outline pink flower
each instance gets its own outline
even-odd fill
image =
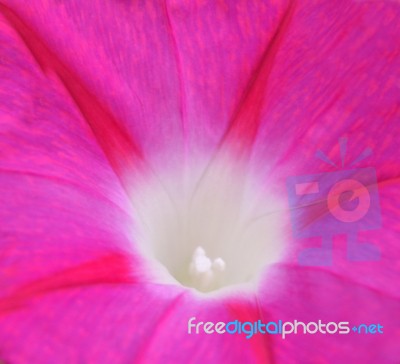
[[[7,363],[397,363],[400,356],[399,244],[400,156],[397,139],[399,134],[400,4],[395,1],[187,1],[104,1],[10,0],[0,1],[0,197],[0,359]],[[298,255],[305,247],[318,246],[318,238],[294,239],[285,181],[291,177],[332,172],[333,167],[315,158],[315,151],[322,150],[329,159],[340,164],[341,152],[337,140],[345,135],[348,140],[345,164],[355,160],[368,147],[374,153],[357,164],[357,168],[374,167],[377,173],[381,227],[360,232],[356,238],[376,244],[381,254],[379,261],[353,262],[346,260],[346,235],[335,235],[332,264],[319,267],[298,265]],[[197,322],[264,321],[342,322],[382,325],[384,334],[350,334],[255,335],[249,340],[244,335],[188,334],[188,320],[193,316]],[[320,219],[326,211],[319,211],[313,218]]]

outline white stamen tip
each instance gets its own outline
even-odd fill
[[[216,258],[213,262],[212,266],[214,270],[221,272],[225,270],[226,266],[226,264],[223,259],[219,258]]]
[[[210,270],[212,265],[211,260],[205,256],[196,256],[194,260],[194,266],[197,272],[202,273]]]
[[[193,257],[201,256],[205,256],[205,254],[206,254],[204,249],[200,246],[198,246],[195,250],[193,254]]]

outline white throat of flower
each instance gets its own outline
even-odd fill
[[[255,282],[266,265],[276,262],[281,256],[283,246],[281,206],[272,188],[268,191],[268,181],[261,182],[256,176],[232,160],[220,160],[205,168],[205,164],[194,163],[195,167],[188,170],[161,171],[157,173],[157,178],[149,177],[140,185],[136,187],[132,195],[135,222],[135,239],[144,254],[152,260],[162,264],[174,280],[187,287],[191,287],[202,292],[211,292],[227,287]]]

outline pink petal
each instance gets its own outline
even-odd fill
[[[399,134],[398,112],[399,86],[396,75],[400,65],[396,40],[399,36],[399,5],[395,2],[332,2],[210,3],[199,1],[184,5],[174,2],[156,3],[33,1],[15,0],[1,6],[2,53],[1,124],[5,131],[2,143],[0,194],[2,198],[0,217],[3,229],[0,271],[6,278],[0,298],[0,355],[8,362],[162,362],[169,361],[246,362],[395,362],[400,355],[398,347],[399,276],[398,223],[400,152],[393,138]],[[200,302],[172,287],[144,283],[142,262],[134,250],[124,172],[144,163],[173,165],[200,151],[211,156],[224,140],[238,146],[239,151],[253,152],[252,167],[274,166],[260,170],[267,182],[274,181],[284,194],[286,177],[332,171],[330,166],[316,163],[315,152],[321,148],[334,162],[339,160],[338,138],[345,135],[349,138],[347,161],[355,159],[365,147],[372,147],[374,155],[357,166],[377,168],[383,229],[361,233],[362,237],[379,245],[383,254],[380,262],[356,264],[345,261],[346,239],[338,236],[334,265],[321,270],[298,267],[295,254],[304,244],[293,239],[289,260],[269,271],[255,307],[254,301]],[[283,341],[277,337],[256,337],[250,343],[240,336],[187,336],[187,319],[192,316],[215,321],[264,319],[341,320],[380,322],[386,327],[386,336],[296,336]]]

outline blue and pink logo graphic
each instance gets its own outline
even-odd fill
[[[321,237],[321,246],[303,249],[300,253],[298,259],[299,264],[311,266],[327,266],[332,264],[333,236],[344,233],[347,237],[347,260],[352,261],[374,261],[380,259],[380,252],[377,246],[369,242],[359,241],[357,235],[359,231],[378,229],[381,227],[381,217],[377,181],[375,169],[371,167],[363,168],[353,168],[354,165],[371,155],[373,150],[366,148],[356,160],[351,163],[347,169],[341,169],[321,151],[316,152],[316,157],[338,169],[337,171],[291,177],[287,179],[287,186],[291,216],[293,236],[298,239]],[[343,138],[339,140],[341,156],[341,167],[343,168],[347,145],[347,139]]]

